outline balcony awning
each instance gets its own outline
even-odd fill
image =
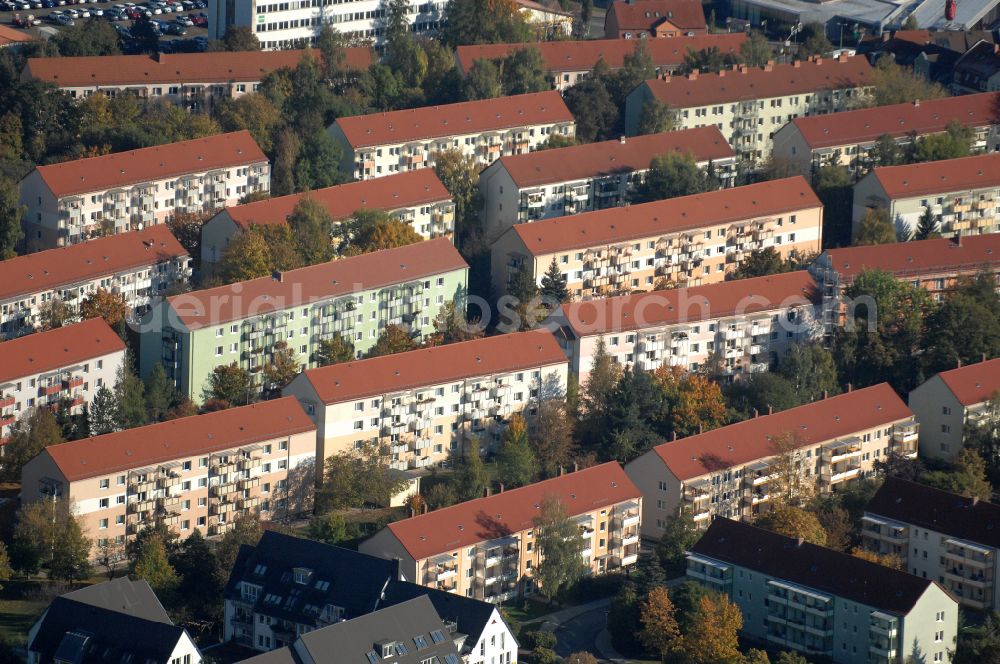
[[[769,580],[766,584],[807,596],[827,603],[832,601],[832,596],[823,594],[813,590],[797,585],[776,580]]]
[[[622,503],[619,507],[623,510],[631,510],[640,508],[640,504],[636,501],[627,501],[629,502]]]
[[[949,538],[945,540],[947,544],[950,544],[954,546],[958,546],[987,556],[991,554],[992,550],[966,541]]]
[[[879,611],[872,611],[870,616],[887,622],[894,623],[897,621],[897,616]]]
[[[688,552],[686,555],[687,560],[697,562],[721,571],[725,572],[729,571],[730,566],[717,560],[710,558],[701,556],[697,554]]]
[[[429,562],[436,565],[450,564],[455,562],[455,558],[450,554],[439,554],[429,559]]]

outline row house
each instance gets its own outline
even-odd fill
[[[945,236],[984,234],[1000,231],[1000,153],[991,153],[956,159],[899,166],[876,167],[854,185],[852,222],[855,230],[869,209],[885,209],[896,226],[916,229],[922,216],[929,211],[938,224],[938,231]]]
[[[731,186],[735,177],[735,153],[715,126],[695,129],[660,133],[546,150],[522,155],[502,157],[480,172],[479,188],[484,200],[482,216],[488,235],[496,236],[515,224],[621,206],[628,202],[629,197],[644,180],[654,158],[667,153],[689,154],[701,169],[713,173],[720,187]]]
[[[722,56],[738,57],[746,40],[745,32],[676,37],[670,40],[628,41],[620,39],[543,41],[535,43],[512,43],[461,45],[456,48],[455,57],[459,73],[465,78],[476,60],[501,60],[522,50],[535,49],[541,57],[544,74],[555,90],[564,92],[573,85],[590,77],[600,61],[612,71],[623,69],[627,57],[634,56],[639,45],[651,59],[657,75],[671,73],[686,66],[685,57],[690,53],[717,49]]]
[[[820,166],[828,163],[844,166],[859,177],[872,166],[873,150],[882,138],[889,137],[899,146],[906,147],[916,139],[944,132],[952,122],[971,129],[974,133],[971,147],[973,151],[995,151],[1000,144],[1000,110],[1000,93],[984,93],[957,97],[949,97],[846,111],[827,117],[795,119],[775,133],[773,142],[774,160],[808,177]]]
[[[90,554],[95,559],[105,547],[130,542],[145,528],[161,522],[184,539],[196,530],[207,536],[221,535],[229,531],[240,514],[253,513],[266,521],[302,509],[298,496],[315,482],[315,426],[295,399],[286,398],[217,411],[50,446],[22,468],[21,500],[23,504],[56,498],[67,500],[95,545]]]
[[[348,3],[337,0],[247,0],[241,3],[229,0],[209,0],[206,12],[208,16],[208,38],[221,40],[230,27],[246,28],[256,36],[262,48],[267,51],[301,48],[303,44],[315,46],[322,30],[326,25],[353,43],[371,43],[381,48],[384,42],[386,10],[380,0],[358,0]],[[419,2],[413,0],[407,3],[406,19],[413,34],[423,37],[433,37],[443,23],[445,2]]]
[[[156,363],[162,364],[178,389],[199,403],[214,368],[235,364],[251,373],[256,388],[261,388],[261,369],[272,359],[278,342],[284,342],[304,367],[317,366],[316,354],[322,341],[338,337],[351,343],[359,358],[375,344],[381,332],[390,324],[407,326],[417,340],[434,332],[434,320],[445,304],[455,301],[457,310],[463,310],[469,267],[448,239],[440,238],[396,248],[345,258],[236,283],[172,296],[162,302],[143,319],[140,343],[140,368],[144,377]]]
[[[768,510],[772,496],[803,484],[825,494],[849,482],[874,474],[875,463],[893,453],[912,459],[917,457],[918,426],[911,411],[887,383],[856,390],[772,414],[764,415],[658,446],[628,464],[624,470],[644,495],[643,536],[658,542],[670,517],[686,510],[698,524],[705,525],[718,516],[750,521]]]
[[[600,343],[616,363],[652,371],[664,365],[694,371],[715,365],[718,372],[729,376],[766,371],[776,364],[792,345],[808,342],[822,336],[817,287],[808,273],[802,270],[776,275],[731,281],[705,286],[620,296],[564,304],[560,313],[561,337],[571,360],[571,369],[581,385],[586,383]]]
[[[643,82],[626,97],[625,127],[628,134],[636,134],[646,103],[659,103],[669,108],[679,129],[716,125],[742,159],[751,162],[767,161],[771,153],[772,139],[777,131],[799,117],[836,113],[851,108],[869,95],[873,88],[872,68],[864,57],[842,57],[827,61],[819,57],[785,64],[769,63],[763,67],[741,65],[713,74],[701,74],[696,70],[684,77],[665,76]]]
[[[66,406],[71,414],[79,414],[92,400],[98,389],[103,386],[113,387],[119,369],[124,362],[125,344],[101,317],[19,338],[0,344],[0,455],[15,422],[21,417],[31,413],[35,408],[46,407],[58,409]]]
[[[328,129],[328,133],[343,148],[342,170],[354,179],[365,180],[403,171],[433,167],[435,153],[455,149],[485,167],[503,155],[523,154],[536,149],[552,136],[575,137],[575,120],[559,93],[550,91],[490,99],[364,115],[338,118]]]
[[[803,178],[795,177],[653,202],[516,225],[508,229],[491,246],[491,274],[495,292],[504,293],[519,270],[528,270],[538,284],[554,260],[565,277],[570,294],[577,299],[661,288],[665,286],[696,286],[720,282],[754,251],[772,247],[784,258],[821,251],[823,205]]]
[[[398,559],[403,577],[420,585],[491,602],[504,602],[516,597],[535,594],[539,588],[532,574],[543,560],[536,542],[538,531],[535,521],[545,500],[558,500],[567,516],[579,529],[583,541],[582,560],[593,575],[635,567],[638,558],[642,495],[615,461],[573,472],[515,489],[497,493],[392,523],[359,545],[359,551],[389,559]]]
[[[626,40],[652,38],[676,38],[684,36],[703,35],[708,31],[703,6],[696,0],[620,0],[610,4],[605,17],[605,38]]]
[[[137,230],[164,223],[180,213],[198,214],[234,204],[249,193],[269,191],[270,167],[268,160],[247,130],[37,167],[19,182],[20,204],[25,207],[24,222],[26,241],[31,250],[46,249],[84,242],[91,238]]]
[[[888,272],[897,279],[927,290],[935,301],[941,301],[947,292],[953,289],[960,278],[971,278],[984,271],[1000,275],[1000,234],[989,234],[978,236],[958,237],[954,239],[941,238],[877,245],[849,247],[824,251],[809,268],[822,290],[825,336],[832,337],[834,327],[843,323],[851,305],[845,298],[845,292],[863,272],[873,270]]]
[[[952,83],[952,89],[955,94],[965,94],[992,91],[1000,91],[1000,44],[996,44],[992,34],[988,33],[985,39],[982,39],[963,54],[954,64]]]
[[[976,611],[994,611],[1000,608],[1000,594],[996,585],[1000,569],[1000,535],[993,526],[1000,522],[1000,505],[946,491],[896,477],[888,477],[866,506],[862,522],[861,536],[865,548],[878,554],[897,556],[904,570],[914,575],[941,583],[964,608]]]
[[[320,459],[361,447],[367,440],[383,444],[391,450],[391,466],[399,471],[429,468],[468,451],[476,453],[495,447],[508,420],[516,413],[531,415],[542,400],[565,396],[568,361],[551,331],[541,330],[500,335],[312,369],[295,378],[283,393],[297,397],[317,425],[317,452]]]
[[[86,243],[48,250],[0,261],[0,338],[8,339],[33,332],[42,326],[42,309],[59,300],[66,305],[71,315],[77,314],[81,302],[100,290],[124,297],[130,312],[129,319],[147,310],[159,297],[187,282],[192,273],[190,256],[165,226],[162,225],[94,240]]]
[[[723,593],[738,607],[743,618],[741,634],[776,650],[792,650],[838,664],[888,664],[918,660],[943,664],[951,661],[959,626],[959,604],[940,583],[834,550],[736,521],[717,518],[687,555],[686,578],[714,591]]]
[[[528,26],[540,40],[553,39],[569,39],[572,34],[574,22],[574,14],[563,10],[557,6],[552,6],[532,0],[514,0],[520,14],[524,19]]]
[[[258,544],[243,547],[234,565],[225,589],[223,639],[261,651],[267,651],[291,644],[297,636],[420,598],[429,600],[431,606],[423,610],[436,612],[447,626],[445,632],[459,635],[464,641],[455,644],[464,664],[480,664],[513,661],[517,650],[517,641],[495,605],[401,580],[398,562],[323,543],[266,530]],[[299,598],[290,606],[285,606],[289,597]]]
[[[78,100],[100,93],[111,98],[126,93],[148,101],[165,100],[192,110],[204,110],[221,99],[234,99],[258,90],[261,82],[270,73],[283,69],[294,69],[306,54],[305,50],[261,51],[186,53],[170,54],[29,58],[21,74],[21,80],[49,83]],[[366,71],[374,59],[369,47],[346,47],[344,51],[343,68],[355,71]]]
[[[1000,402],[1000,359],[984,360],[980,362],[941,372],[909,392],[908,403],[921,426],[920,441],[920,451],[921,457],[952,461],[963,448],[967,433],[972,429],[995,424],[1000,414],[997,409]]]
[[[432,169],[422,169],[381,178],[377,182],[365,181],[355,182],[224,208],[202,226],[201,259],[201,270],[211,273],[221,258],[226,248],[236,235],[254,225],[269,225],[286,224],[299,202],[307,198],[320,204],[336,223],[348,219],[359,210],[375,210],[387,213],[406,223],[423,238],[452,237],[454,232],[454,200]]]

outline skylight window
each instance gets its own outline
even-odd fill
[[[444,642],[445,638],[441,630],[433,630],[430,634],[432,640],[434,644],[438,644]]]
[[[422,635],[417,635],[413,639],[417,649],[420,650],[428,647],[425,637]]]

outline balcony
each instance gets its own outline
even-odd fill
[[[860,458],[862,454],[862,442],[860,438],[856,436],[843,441],[839,441],[828,445],[823,448],[823,459],[827,462],[833,464],[850,459]]]
[[[15,404],[15,400],[13,396],[8,396],[0,398],[0,408],[3,408],[12,406]]]
[[[245,478],[237,480],[236,485],[238,490],[242,491],[252,489],[258,487],[260,484],[260,479],[256,477],[252,478]]]
[[[894,443],[905,444],[916,443],[919,433],[919,425],[915,422],[909,422],[904,424],[898,424],[893,426],[892,435],[892,439]]]
[[[958,540],[948,539],[946,543],[947,547],[944,555],[945,559],[957,564],[983,570],[991,570],[994,565],[994,555],[991,549]]]
[[[39,396],[50,396],[59,393],[63,388],[62,381],[54,385],[39,387]]]
[[[220,497],[229,495],[235,492],[237,488],[235,483],[228,483],[210,486],[210,495],[216,497]]]
[[[16,419],[14,415],[7,416],[0,416],[0,427],[3,427],[11,425],[15,422]]]
[[[246,497],[237,499],[236,504],[237,509],[242,510],[255,509],[259,507],[261,502],[259,497]]]
[[[78,376],[63,380],[63,389],[72,389],[77,388],[83,386],[84,382],[83,378]]]

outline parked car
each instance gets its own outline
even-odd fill
[[[41,24],[41,20],[30,14],[25,15],[15,14],[11,22],[15,27],[28,28],[26,27],[36,26]]]
[[[71,26],[75,25],[75,21],[71,18],[65,15],[59,15],[57,18],[57,23],[62,26]]]
[[[208,22],[206,17],[198,15],[189,15],[188,17],[192,22],[194,26],[203,27],[207,27]]]
[[[175,22],[180,25],[187,27],[191,27],[195,25],[192,19],[186,16],[178,16],[175,18]]]

